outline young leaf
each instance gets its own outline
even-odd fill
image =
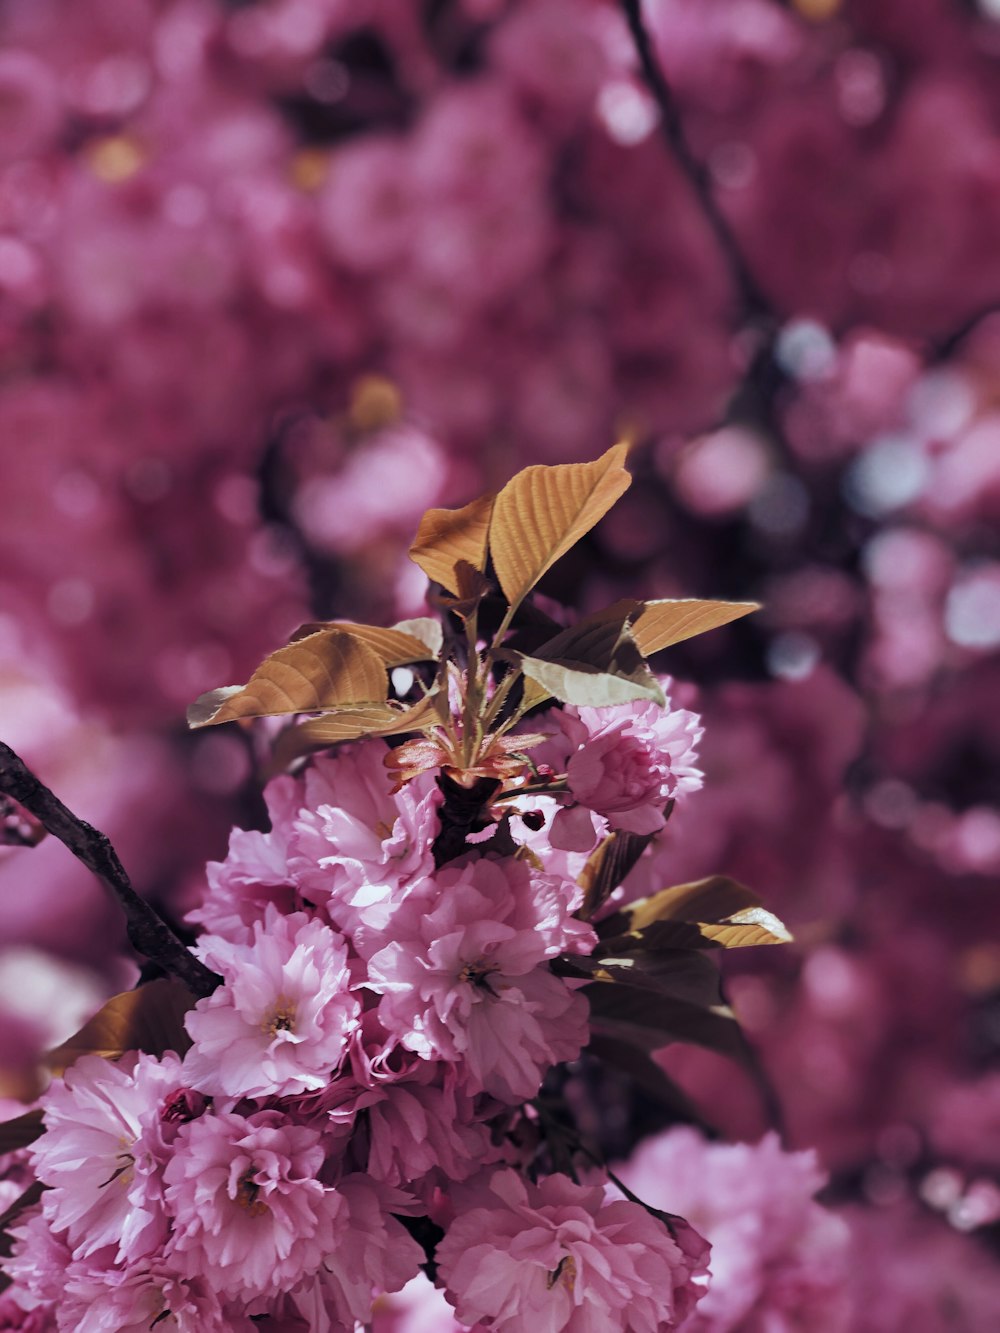
[[[621,442],[592,463],[528,467],[514,476],[496,497],[489,532],[489,548],[501,587],[511,606],[517,606],[544,573],[601,519],[632,482],[624,466],[629,446]]]
[[[131,991],[115,995],[73,1036],[47,1054],[45,1064],[55,1074],[61,1074],[84,1054],[95,1054],[111,1060],[131,1049],[159,1056],[170,1050],[183,1054],[190,1044],[184,1026],[184,1015],[196,1004],[196,997],[178,982],[162,978],[148,982]]]
[[[320,630],[273,653],[263,661],[245,687],[227,687],[202,696],[188,710],[188,724],[193,728],[244,718],[325,711],[345,706],[382,704],[388,696],[388,679],[385,665],[379,654],[356,634],[345,629]]]
[[[669,646],[709,631],[760,609],[759,603],[715,601],[692,599],[665,599],[646,602],[632,624],[632,630],[640,652],[646,657]]]
[[[458,510],[432,509],[424,514],[409,553],[410,557],[432,581],[440,584],[448,591],[456,595],[460,591],[456,568],[460,562],[465,562],[481,573],[485,570],[489,529],[495,501],[493,494],[480,497]]]
[[[340,631],[364,643],[377,654],[388,669],[436,658],[437,653],[431,650],[424,638],[399,626],[388,628],[338,621],[308,624],[300,627],[292,638],[292,644],[326,631]],[[437,627],[440,635],[440,624],[426,617],[423,621],[410,622],[414,625],[424,624]]]
[[[647,668],[642,667],[628,675],[599,670],[581,665],[545,661],[537,657],[520,657],[520,665],[525,676],[545,691],[548,695],[568,704],[597,707],[623,703],[638,699],[648,699],[662,704],[664,700],[662,689]]]
[[[600,924],[599,932],[604,940],[626,935],[640,936],[649,944],[659,948],[731,948],[790,942],[791,935],[779,919],[760,905],[760,900],[752,891],[728,877],[714,876],[702,880],[669,888],[625,906]]]
[[[34,1108],[17,1117],[0,1122],[0,1156],[16,1151],[28,1146],[44,1133],[43,1113],[40,1108]]]
[[[296,759],[317,749],[366,736],[385,736],[401,734],[437,724],[438,718],[434,696],[429,695],[409,708],[392,707],[389,703],[362,708],[337,710],[286,728],[277,738],[273,747],[271,771],[278,772]]]

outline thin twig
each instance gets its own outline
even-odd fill
[[[729,268],[747,313],[769,324],[777,323],[777,313],[750,269],[730,226],[715,197],[710,175],[704,164],[693,154],[686,138],[677,102],[655,53],[641,12],[641,0],[620,0],[635,47],[644,80],[659,109],[661,130],[668,146],[694,191]]]
[[[100,880],[120,904],[125,914],[128,939],[137,952],[157,963],[184,982],[199,997],[210,995],[223,980],[196,958],[151,907],[136,893],[107,836],[76,816],[47,788],[9,747],[0,742],[0,791],[9,795],[29,812]]]

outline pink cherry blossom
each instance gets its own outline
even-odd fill
[[[693,1129],[679,1128],[643,1143],[619,1176],[648,1203],[683,1214],[712,1244],[708,1290],[686,1326],[700,1333],[764,1333],[770,1327],[798,1325],[820,1333],[846,1333],[848,1313],[845,1298],[847,1231],[841,1220],[812,1200],[826,1179],[813,1152],[784,1153],[776,1135],[770,1133],[757,1145],[708,1143]]]
[[[95,1056],[83,1056],[49,1090],[43,1100],[47,1133],[32,1147],[32,1160],[39,1179],[51,1187],[44,1196],[44,1214],[54,1229],[65,1232],[77,1258],[85,1258],[105,1246],[117,1243],[119,1258],[139,1256],[160,1244],[167,1227],[158,1201],[159,1187],[156,1165],[147,1161],[160,1137],[159,1111],[162,1100],[185,1085],[178,1057],[169,1054],[161,1061],[149,1056],[127,1057],[119,1065]]]
[[[450,1224],[436,1251],[440,1279],[462,1322],[483,1321],[500,1333],[510,1333],[530,1327],[552,1333],[594,1333],[613,1328],[629,1333],[655,1333],[679,1326],[701,1293],[693,1286],[694,1266],[664,1226],[637,1203],[607,1200],[603,1187],[578,1186],[564,1176],[551,1176],[532,1186],[511,1170],[502,1170],[486,1180]]]
[[[664,826],[663,808],[668,800],[701,787],[701,773],[695,766],[695,747],[702,733],[696,715],[682,709],[664,709],[654,703],[637,701],[610,707],[567,709],[562,728],[572,748],[566,767],[568,786],[577,801],[607,817],[611,827],[638,833],[654,833]]]
[[[182,1276],[203,1278],[212,1290],[228,1296],[248,1299],[291,1288],[317,1272],[335,1245],[339,1219],[347,1207],[339,1195],[317,1179],[325,1155],[317,1131],[285,1122],[277,1113],[259,1112],[247,1118],[232,1113],[208,1114],[182,1127],[165,1174],[165,1197],[174,1227],[165,1254]]]
[[[196,1005],[185,1021],[194,1045],[185,1058],[185,1076],[192,1087],[212,1095],[247,1096],[288,1095],[323,1088],[344,1058],[349,1036],[357,1024],[360,1005],[353,992],[346,941],[322,922],[299,912],[284,917],[269,903],[262,921],[256,922],[252,944],[236,944],[206,935],[198,947],[203,958],[224,976],[226,983]]]
[[[587,1003],[542,964],[560,948],[561,923],[540,921],[529,896],[533,883],[523,864],[478,860],[460,868],[445,868],[436,878],[436,903],[404,905],[393,919],[393,940],[373,955],[368,964],[369,987],[382,996],[378,1013],[386,1029],[397,1034],[403,1045],[425,1057],[461,1062],[470,1091],[485,1091],[510,1102],[534,1095],[547,1065],[575,1056],[585,1039]]]

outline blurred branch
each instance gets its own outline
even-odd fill
[[[939,364],[950,359],[969,335],[974,331],[981,322],[990,316],[1000,314],[1000,304],[996,300],[992,300],[977,308],[942,338],[933,343],[929,357],[930,364]]]
[[[641,0],[620,0],[636,50],[644,80],[658,107],[662,132],[667,144],[693,189],[728,266],[744,307],[749,315],[772,325],[777,323],[777,314],[749,268],[728,221],[719,206],[715,196],[709,171],[693,154],[685,136],[678,105],[657,58],[642,16]]]
[[[0,742],[0,791],[11,797],[39,821],[49,833],[58,839],[99,879],[121,905],[126,918],[128,938],[134,949],[180,979],[198,996],[208,996],[222,981],[190,952],[151,907],[136,893],[107,836],[76,816],[47,788],[9,747]]]

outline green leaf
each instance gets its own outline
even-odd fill
[[[648,656],[669,646],[712,630],[760,609],[760,604],[753,602],[732,602],[694,599],[663,599],[641,603],[642,608],[632,625],[637,645],[644,656]]]
[[[421,568],[431,581],[441,584],[448,592],[456,594],[460,591],[457,567],[463,562],[482,574],[486,567],[488,536],[496,498],[491,494],[483,496],[456,510],[432,509],[423,514],[414,542],[409,551],[410,558]]]
[[[193,728],[244,718],[320,712],[342,707],[385,703],[388,692],[388,677],[382,656],[352,630],[324,629],[296,641],[268,656],[244,687],[225,687],[202,696],[188,709],[188,723]]]
[[[489,549],[500,585],[511,606],[517,606],[545,572],[598,522],[632,483],[624,465],[629,447],[624,443],[615,445],[594,463],[528,467],[514,476],[496,497],[489,529]]]
[[[133,990],[113,996],[75,1035],[46,1054],[45,1064],[55,1074],[61,1074],[83,1055],[95,1054],[108,1059],[118,1058],[127,1051],[136,1049],[159,1057],[172,1050],[182,1054],[191,1045],[184,1026],[184,1016],[196,1004],[196,997],[177,981],[161,978],[146,983]]]

